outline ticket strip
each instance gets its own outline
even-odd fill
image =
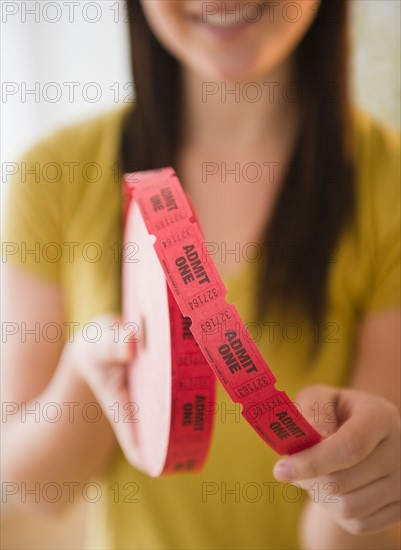
[[[137,205],[148,234],[154,241],[153,246],[174,300],[178,305],[183,317],[191,320],[190,329],[204,357],[232,400],[242,405],[242,415],[260,436],[279,454],[292,454],[307,448],[319,442],[321,437],[302,415],[284,391],[275,389],[276,378],[267,365],[234,306],[226,301],[226,289],[205,246],[203,237],[195,216],[173,168],[167,168],[124,175],[124,186],[126,198],[126,216]],[[141,249],[144,244],[132,235]]]
[[[131,188],[127,187],[128,194],[127,209],[125,213],[125,225],[123,275],[123,316],[125,322],[135,324],[139,330],[135,358],[128,370],[128,381],[130,398],[135,405],[137,422],[132,423],[132,430],[140,460],[137,466],[153,477],[171,473],[197,471],[203,466],[209,449],[214,417],[209,411],[216,398],[216,378],[211,370],[190,329],[190,319],[183,316],[169,287],[153,246],[153,238],[149,235],[137,202],[132,199]]]

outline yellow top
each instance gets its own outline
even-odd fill
[[[87,542],[87,548],[134,549],[297,549],[297,522],[304,498],[296,487],[275,482],[271,472],[277,456],[242,419],[239,407],[232,404],[219,386],[214,436],[207,464],[200,473],[152,479],[132,468],[118,450],[110,468],[101,481],[102,492],[98,502],[91,505]],[[18,166],[10,184],[3,249],[7,253],[3,259],[60,284],[65,295],[66,321],[84,323],[97,314],[119,310],[120,284],[119,244],[121,240],[121,187],[117,167],[120,130],[126,107],[60,131],[31,149]],[[399,185],[400,148],[398,135],[360,111],[356,111],[358,209],[354,223],[341,240],[330,267],[329,280],[329,301],[325,324],[320,332],[303,320],[267,319],[263,327],[248,326],[279,382],[293,399],[300,388],[314,383],[345,385],[351,372],[354,340],[358,319],[368,312],[397,306],[400,302],[399,284],[400,278],[400,208]],[[248,264],[241,274],[227,282],[229,300],[235,304],[245,322],[252,322],[251,299],[255,264]],[[319,353],[310,364],[306,358],[310,338],[319,338],[322,344]]]

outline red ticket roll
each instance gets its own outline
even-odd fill
[[[129,193],[125,218],[123,272],[123,317],[125,322],[138,324],[139,329],[136,356],[128,372],[129,395],[137,408],[137,423],[133,423],[134,437],[140,457],[141,468],[152,477],[184,471],[195,471],[201,468],[206,458],[210,443],[214,416],[210,412],[210,404],[215,402],[216,379],[190,330],[190,319],[183,316],[167,284],[164,274],[153,247],[153,238],[149,235],[137,203]]]
[[[168,168],[124,175],[124,183],[128,213],[133,209],[139,211],[145,231],[146,254],[153,257],[165,276],[156,284],[163,286],[167,280],[173,300],[177,303],[183,316],[191,320],[190,330],[209,365],[233,401],[241,403],[243,416],[261,437],[280,454],[292,454],[318,443],[322,438],[302,415],[286,393],[275,388],[276,378],[266,363],[234,306],[226,302],[226,289],[208,252],[195,216],[173,168]],[[141,283],[149,288],[148,292],[157,292],[152,279]],[[144,245],[138,233],[135,241],[141,250]],[[153,245],[149,247],[149,239],[153,239]],[[126,284],[124,292],[131,292]]]

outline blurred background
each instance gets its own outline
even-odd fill
[[[46,2],[1,0],[2,123],[1,141],[2,163],[16,162],[23,151],[33,143],[57,128],[114,108],[125,101],[132,101],[133,85],[129,69],[128,46],[128,25],[124,23],[126,14],[123,1],[107,0],[73,2],[69,0]],[[350,0],[352,13],[352,59],[353,89],[355,102],[380,119],[396,128],[400,129],[400,0]],[[35,518],[12,509],[2,500],[2,549],[72,549],[81,547],[86,508],[81,505],[67,517],[56,519]],[[2,193],[6,192],[2,175]]]

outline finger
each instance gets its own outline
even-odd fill
[[[328,493],[329,495],[333,493],[341,495],[354,491],[374,481],[379,478],[385,477],[399,470],[400,464],[400,451],[397,446],[398,452],[394,452],[392,439],[389,438],[381,442],[377,447],[373,453],[360,463],[353,466],[316,479],[301,481],[296,483],[306,490],[318,484],[319,490]],[[378,465],[380,472],[378,475]]]
[[[104,413],[112,426],[118,441],[124,453],[131,463],[139,464],[139,456],[136,443],[134,426],[138,422],[137,413],[137,405],[130,400],[127,379],[127,372],[128,364],[134,360],[136,348],[135,334],[135,328],[132,323],[123,324],[119,315],[115,314],[105,314],[95,318],[92,322],[96,327],[101,336],[91,352],[90,360],[97,363],[95,367],[86,369],[86,375],[90,381],[91,388],[102,407]]]
[[[314,481],[312,485],[305,482],[298,484],[303,488],[307,490],[314,501],[323,505],[329,512],[334,517],[347,520],[354,519],[360,519],[374,513],[387,505],[400,499],[400,487],[399,489],[400,477],[399,472],[395,472],[389,476],[386,476],[371,483],[361,488],[343,495],[341,495],[334,485],[327,484]]]
[[[114,315],[105,315],[92,320],[97,329],[99,336],[90,344],[81,336],[80,344],[75,351],[76,361],[79,370],[90,385],[96,396],[103,396],[102,402],[108,396],[110,401],[110,397],[116,398],[114,394],[121,386],[121,380],[125,380],[127,365],[135,359],[136,347],[129,340],[130,332],[119,323],[119,317]],[[112,405],[111,401],[108,405]]]
[[[334,483],[340,494],[345,494],[360,488],[374,481],[378,478],[378,465],[380,472],[379,477],[384,477],[393,473],[399,470],[400,462],[400,453],[394,452],[391,439],[386,439],[379,444],[373,453],[360,463],[346,469],[335,472],[320,479],[325,481]]]
[[[375,513],[360,519],[346,520],[338,520],[338,523],[347,531],[355,535],[368,535],[376,533],[392,526],[395,522],[399,521],[401,513],[401,507],[400,502],[395,502],[387,505],[376,512]]]
[[[139,421],[139,412],[138,405],[130,400],[130,398],[126,383],[124,383],[116,395],[116,406],[114,406],[113,414],[108,418],[113,428],[120,446],[126,458],[131,465],[144,471],[144,467],[139,450],[136,434],[136,426]]]
[[[323,476],[352,466],[362,461],[387,437],[391,423],[387,421],[387,410],[384,400],[376,399],[372,400],[360,395],[356,392],[345,390],[341,390],[339,395],[338,404],[341,425],[336,432],[315,446],[283,459],[275,465],[274,472],[275,477],[281,481],[304,480]]]
[[[369,484],[364,487],[346,494],[339,498],[337,503],[331,504],[324,505],[330,508],[337,517],[344,519],[361,519],[375,513],[386,506],[400,500],[399,486],[400,480],[399,472],[377,480]]]
[[[122,451],[130,464],[138,468],[143,470],[143,466],[137,444],[135,427],[139,420],[139,409],[137,404],[131,400],[128,389],[127,372],[127,364],[113,364],[107,363],[107,373],[103,380],[102,376],[95,376],[91,385],[97,399],[102,407],[102,409],[112,427]]]

